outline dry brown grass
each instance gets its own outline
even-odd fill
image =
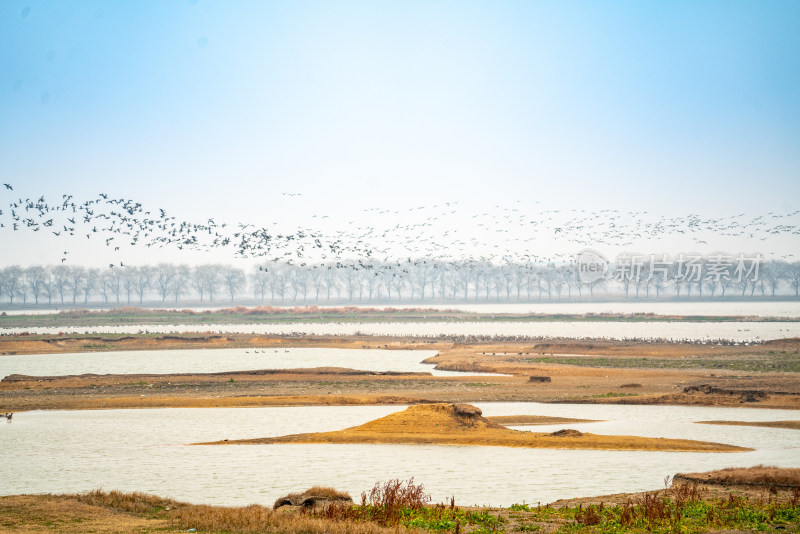
[[[170,525],[184,529],[194,528],[200,531],[243,533],[270,533],[347,534],[382,534],[406,532],[404,528],[385,528],[373,523],[355,523],[315,518],[300,514],[281,513],[259,505],[252,505],[244,507],[222,507],[202,505],[182,507],[170,514]]]
[[[182,532],[192,529],[208,532],[242,533],[331,534],[385,534],[409,532],[403,527],[385,528],[373,523],[355,523],[312,517],[303,514],[275,512],[265,506],[225,507],[188,504],[138,492],[128,493],[96,490],[86,494],[56,495],[28,495],[0,497],[0,531],[29,532],[143,532],[147,531]],[[328,494],[342,494],[331,489]],[[325,489],[311,488],[321,491]]]
[[[723,485],[744,485],[773,486],[796,488],[800,487],[800,468],[780,468],[773,466],[758,465],[750,468],[728,468],[720,470],[700,473],[675,474],[674,481],[684,481]]]
[[[427,404],[408,407],[404,410],[350,429],[331,432],[290,435],[281,437],[209,442],[202,445],[264,444],[285,443],[338,443],[342,444],[369,443],[428,444],[570,449],[645,450],[709,452],[737,452],[751,449],[722,444],[690,440],[585,434],[578,436],[563,436],[514,430],[503,427],[484,418],[478,413],[467,413],[464,409],[448,404]]]
[[[175,532],[169,526],[166,519],[141,516],[91,505],[76,500],[74,496],[54,495],[14,495],[0,497],[0,532],[42,533],[47,532],[77,533],[98,532],[127,534],[131,532],[162,531]]]
[[[173,509],[179,506],[179,502],[139,492],[126,493],[114,490],[107,492],[100,490],[95,490],[88,493],[69,495],[71,497],[80,502],[90,505],[122,512],[126,512],[136,514],[153,514],[165,509]]]

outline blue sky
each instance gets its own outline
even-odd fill
[[[800,2],[621,2],[341,2],[87,1],[61,2],[7,0],[0,4],[0,177],[23,195],[94,197],[99,192],[133,199],[187,219],[205,221],[208,217],[264,225],[309,225],[311,213],[349,216],[375,206],[406,208],[452,200],[467,214],[514,203],[528,213],[542,205],[559,210],[616,208],[676,216],[692,213],[714,216],[791,212],[800,208]],[[50,261],[44,243],[24,246],[17,260]],[[21,238],[5,231],[0,238],[10,244]],[[786,238],[780,247],[796,247],[797,239]]]

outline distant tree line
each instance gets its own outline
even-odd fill
[[[800,296],[800,262],[769,261],[761,264],[757,278],[738,280],[733,277],[709,277],[651,276],[645,267],[634,276],[606,277],[587,284],[582,282],[575,264],[494,263],[475,261],[437,261],[424,259],[398,262],[353,261],[311,265],[273,262],[255,266],[249,273],[230,265],[208,264],[193,266],[164,263],[152,266],[130,266],[99,269],[65,265],[20,267],[11,265],[0,269],[0,298],[9,305],[139,305],[156,302],[166,306],[184,302],[198,302],[203,305],[223,304],[238,301],[293,305],[302,304],[400,302],[522,302],[620,297],[629,298],[692,298]]]

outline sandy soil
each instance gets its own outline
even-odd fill
[[[800,430],[800,421],[792,420],[788,421],[778,421],[756,422],[732,421],[700,421],[696,423],[703,424],[721,425],[742,426],[766,427],[768,428],[778,428]]]
[[[586,423],[597,422],[602,422],[599,420],[583,419],[562,417],[525,415],[518,415],[516,416],[502,416],[486,417],[487,420],[493,423],[504,426],[548,425],[555,424]]]
[[[430,402],[482,402],[505,401],[692,405],[800,409],[800,372],[746,372],[727,369],[723,366],[772,357],[773,353],[800,355],[800,340],[783,340],[750,347],[671,343],[649,343],[563,340],[544,343],[514,342],[459,344],[446,340],[432,341],[409,338],[313,337],[305,338],[210,334],[161,336],[144,335],[118,336],[0,336],[0,354],[54,353],[105,350],[140,350],[247,347],[258,348],[318,347],[411,350],[434,350],[440,353],[429,361],[442,369],[504,373],[511,376],[434,377],[427,374],[404,374],[368,373],[342,369],[310,369],[203,374],[158,375],[88,375],[64,377],[28,377],[13,375],[0,381],[0,412],[40,409],[76,409],[337,404],[408,404]],[[633,357],[685,364],[710,358],[721,368],[620,368],[610,366]],[[534,355],[566,354],[605,358],[606,364],[591,367],[530,361]]]
[[[432,404],[412,406],[403,411],[374,420],[359,426],[339,431],[291,435],[278,437],[209,442],[201,445],[271,444],[282,443],[338,443],[342,444],[385,443],[491,446],[568,449],[644,450],[695,452],[738,452],[750,449],[715,443],[690,440],[597,435],[570,430],[563,430],[552,433],[536,433],[509,429],[483,418],[479,409],[470,405]]]

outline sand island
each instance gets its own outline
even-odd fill
[[[482,416],[482,411],[473,405],[438,403],[412,406],[406,409],[358,426],[338,431],[289,435],[276,437],[198,443],[197,445],[270,444],[296,443],[313,444],[317,443],[356,444],[420,444],[521,447],[531,448],[571,449],[638,450],[696,452],[736,452],[752,450],[746,448],[716,443],[691,440],[641,437],[635,436],[612,436],[583,433],[574,430],[566,429],[551,433],[541,433],[513,430],[494,423]]]

